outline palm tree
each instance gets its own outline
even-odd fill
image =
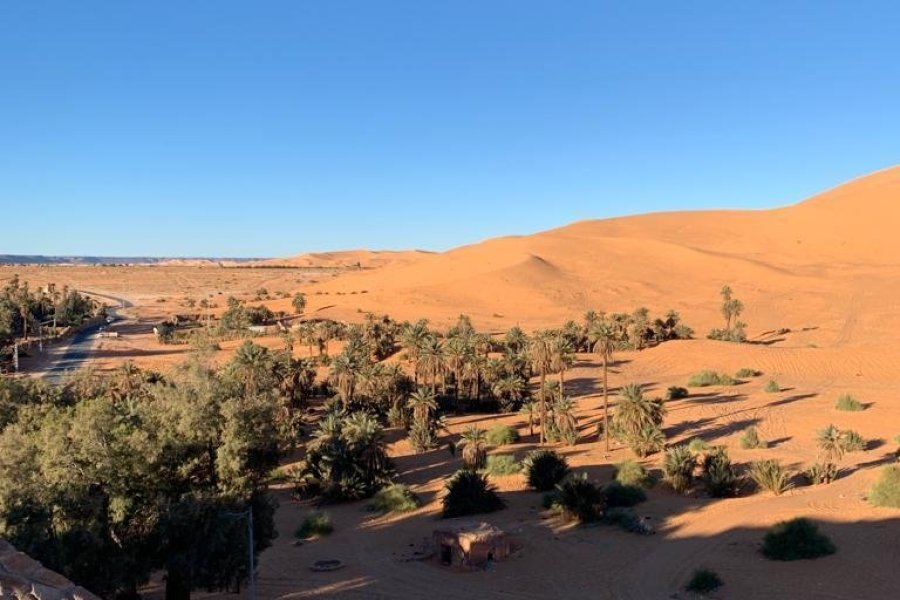
[[[558,397],[561,401],[564,398],[565,372],[572,364],[574,360],[573,348],[570,340],[564,335],[560,333],[555,335],[552,341],[550,363],[550,368],[558,373],[559,383]]]
[[[520,401],[523,397],[525,389],[525,382],[521,377],[515,374],[507,374],[493,384],[491,392],[501,401],[501,407],[503,404],[502,400],[507,400],[510,407],[514,406],[516,402]]]
[[[609,430],[608,376],[608,365],[616,346],[617,339],[613,328],[609,322],[604,316],[595,321],[588,333],[589,339],[593,346],[593,351],[601,355],[603,366],[603,386],[604,408],[604,432],[606,453],[610,451]]]
[[[337,390],[342,402],[345,408],[352,401],[355,389],[358,368],[355,360],[346,352],[341,352],[332,362],[330,368],[329,381],[334,385]]]
[[[459,444],[462,448],[462,456],[465,467],[475,470],[483,468],[486,460],[486,448],[487,442],[486,431],[474,425],[471,425],[463,431]]]
[[[554,404],[554,419],[556,427],[564,439],[569,440],[572,444],[577,438],[577,419],[574,413],[574,402],[568,397],[560,397]]]
[[[529,435],[533,437],[534,436],[535,412],[537,407],[533,400],[529,399],[522,403],[520,410],[521,413],[527,417],[529,429]]]
[[[432,393],[436,392],[437,381],[443,370],[443,360],[442,358],[441,345],[434,334],[428,336],[419,351],[418,363],[426,384],[430,383]]]
[[[541,428],[540,444],[546,442],[547,410],[547,405],[545,388],[546,380],[546,376],[551,367],[552,354],[551,337],[546,331],[535,332],[530,342],[529,349],[529,357],[533,370],[538,373],[540,378],[539,393],[539,405]]]
[[[623,387],[620,392],[620,398],[615,417],[616,431],[626,439],[631,440],[638,438],[642,433],[659,427],[667,411],[661,401],[651,399],[645,396],[640,385],[633,383]]]
[[[412,412],[414,421],[421,423],[428,422],[437,409],[437,404],[434,392],[427,388],[421,387],[410,395],[408,402],[408,406]]]
[[[405,350],[407,359],[413,368],[414,382],[418,384],[419,367],[418,363],[420,354],[428,339],[431,335],[428,329],[428,321],[424,319],[420,319],[416,323],[406,326],[401,333],[400,338],[401,347]]]
[[[292,305],[298,315],[303,313],[307,303],[305,295],[299,292],[294,295],[292,301]]]
[[[829,483],[836,478],[838,465],[843,456],[844,450],[843,441],[844,433],[833,424],[817,432],[817,444],[819,451],[820,461],[824,469],[822,477],[824,483]]]

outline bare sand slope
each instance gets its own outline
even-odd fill
[[[899,325],[895,299],[900,288],[900,237],[894,231],[900,220],[900,168],[895,167],[857,180],[788,208],[760,211],[718,211],[665,213],[582,222],[531,236],[500,238],[438,254],[405,255],[403,260],[371,270],[346,274],[308,290],[323,297],[314,301],[336,316],[351,317],[359,308],[411,319],[428,316],[440,324],[465,311],[482,327],[504,327],[517,323],[529,327],[557,325],[588,310],[630,310],[642,304],[655,311],[675,308],[701,332],[719,323],[718,290],[728,282],[748,307],[744,316],[755,334],[779,328],[819,328],[806,335],[804,343],[821,345],[876,344],[886,340],[886,331]]]

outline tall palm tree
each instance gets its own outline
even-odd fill
[[[554,421],[557,429],[563,438],[574,441],[577,437],[577,419],[574,413],[575,406],[573,401],[568,397],[559,397],[554,404]]]
[[[497,398],[501,400],[501,407],[504,399],[509,401],[509,406],[511,407],[523,398],[525,387],[525,383],[522,378],[515,374],[508,374],[495,382],[492,387],[492,392]]]
[[[433,334],[428,336],[424,343],[420,349],[418,359],[422,374],[426,384],[430,384],[432,393],[436,393],[437,381],[443,370],[443,361],[440,342]]]
[[[444,362],[447,366],[449,371],[453,373],[454,381],[454,398],[457,411],[460,411],[460,391],[463,384],[462,375],[464,366],[474,352],[469,340],[469,336],[462,335],[459,335],[448,338],[442,348],[442,353]]]
[[[601,355],[603,366],[603,386],[604,408],[604,432],[606,453],[610,451],[608,385],[608,366],[616,346],[617,338],[615,330],[611,324],[604,316],[595,320],[588,334],[594,352]]]
[[[486,431],[474,425],[469,425],[461,435],[459,446],[462,446],[462,456],[465,467],[475,470],[483,468],[486,460],[486,448],[487,442]]]
[[[546,442],[547,412],[547,403],[545,387],[547,373],[551,370],[552,352],[552,339],[548,332],[544,331],[535,332],[531,340],[529,346],[529,357],[533,370],[538,373],[540,378],[539,391],[539,407],[541,427],[540,443]]]
[[[527,418],[529,429],[529,435],[533,437],[534,435],[534,427],[537,407],[535,403],[532,399],[528,399],[523,402],[519,412]]]
[[[564,396],[565,372],[572,364],[574,360],[574,354],[572,345],[570,339],[561,333],[557,333],[553,338],[551,347],[550,366],[551,370],[558,373],[559,382],[558,399],[562,400]]]
[[[418,385],[419,367],[418,362],[422,350],[431,334],[428,328],[428,321],[424,319],[420,319],[416,323],[406,326],[401,333],[400,338],[400,343],[406,354],[407,359],[410,363],[413,369],[414,382]]]
[[[347,352],[343,352],[335,357],[330,366],[329,382],[336,388],[345,408],[353,399],[356,383],[358,367],[355,360]]]

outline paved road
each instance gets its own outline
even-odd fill
[[[119,309],[134,306],[127,299],[87,290],[77,290],[82,294],[114,302],[106,312],[112,320],[111,324],[99,323],[83,329],[75,334],[68,340],[68,344],[57,347],[53,351],[54,355],[39,375],[50,383],[59,384],[66,373],[81,368],[88,359],[96,344],[97,340],[96,335],[103,327],[112,326],[126,318],[119,314]]]

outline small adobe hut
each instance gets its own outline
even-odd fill
[[[489,524],[483,522],[463,524],[455,527],[435,531],[433,537],[437,555],[442,564],[450,566],[475,567],[483,565],[490,561],[502,560],[510,555],[514,551],[513,543],[510,537],[500,529]]]

